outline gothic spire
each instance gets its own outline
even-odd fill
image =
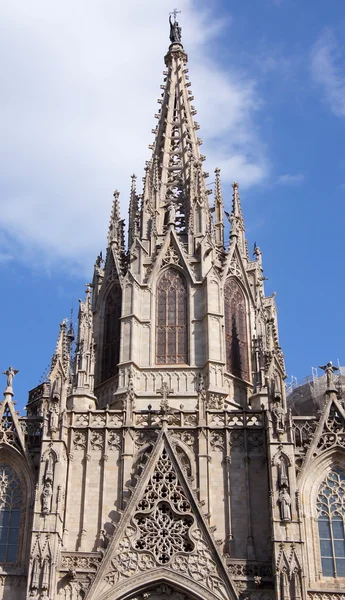
[[[115,242],[120,243],[121,234],[120,229],[121,231],[120,209],[119,198],[119,193],[116,189],[113,194],[114,199],[113,201],[108,234],[108,248]]]
[[[224,243],[224,219],[223,215],[224,209],[222,191],[221,185],[220,170],[219,168],[215,168],[215,178],[214,201],[215,225],[215,230],[216,242],[217,246],[223,247]]]
[[[205,235],[209,226],[209,211],[208,194],[205,182],[206,173],[202,170],[202,163],[205,158],[200,152],[199,147],[202,143],[195,133],[199,127],[194,118],[196,111],[192,105],[193,97],[191,92],[187,66],[187,57],[181,41],[181,30],[174,14],[175,21],[170,20],[170,46],[165,58],[164,83],[161,87],[163,93],[158,101],[160,108],[156,116],[158,123],[153,132],[155,136],[154,143],[150,145],[152,156],[147,166],[143,204],[143,237],[149,238],[156,229],[156,235],[163,235],[171,221],[171,216],[174,212],[176,234],[190,233],[189,226],[193,227],[195,236]],[[192,175],[194,179],[194,187],[191,184]]]
[[[232,210],[229,219],[231,227],[230,230],[230,240],[237,239],[241,249],[245,254],[245,238],[244,234],[245,230],[239,193],[238,189],[239,187],[238,183],[234,182],[232,185],[233,191],[232,206]]]
[[[139,226],[139,197],[136,190],[136,175],[133,174],[131,177],[132,182],[131,187],[129,207],[128,237],[128,249],[130,249],[134,240],[138,234]]]

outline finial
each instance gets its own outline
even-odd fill
[[[180,11],[179,11],[175,8],[170,14],[169,12],[170,33],[170,40],[172,44],[178,43],[179,45],[181,42],[181,28],[178,23],[176,19],[177,14],[182,12]],[[172,14],[174,18],[174,20],[172,23],[171,16]]]
[[[16,369],[14,369],[10,366],[7,370],[2,373],[7,376],[7,385],[4,394],[5,400],[7,396],[13,396],[14,394],[12,385],[14,376],[20,371]]]

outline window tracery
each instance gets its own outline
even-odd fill
[[[187,362],[187,285],[184,277],[175,269],[167,269],[161,277],[157,285],[156,334],[156,364],[178,364]]]
[[[159,564],[167,564],[175,552],[193,552],[194,544],[190,536],[190,529],[194,522],[193,517],[190,513],[191,507],[179,482],[166,449],[163,449],[154,472],[147,486],[143,497],[138,504],[134,518],[139,534],[135,544],[136,549],[152,553]]]
[[[0,467],[0,563],[12,563],[16,562],[17,555],[20,520],[23,498],[21,483],[18,477],[10,466],[2,464]]]
[[[113,286],[107,296],[105,305],[104,322],[103,354],[102,367],[102,382],[118,374],[118,365],[120,357],[121,312],[122,304],[122,292],[120,284],[116,282]]]
[[[345,577],[345,473],[337,467],[329,472],[325,479],[320,485],[317,500],[318,521],[322,574],[326,577]]]
[[[226,367],[227,371],[242,379],[249,380],[248,350],[246,317],[246,305],[244,295],[240,286],[234,278],[230,278],[226,282],[224,289],[225,317],[226,362]]]

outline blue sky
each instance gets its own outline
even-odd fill
[[[0,98],[1,139],[0,184],[0,214],[1,330],[0,367],[4,370],[10,365],[20,370],[14,385],[19,408],[26,404],[28,390],[38,384],[50,363],[60,321],[75,309],[92,274],[94,258],[105,243],[113,189],[120,189],[124,216],[126,212],[131,172],[142,176],[151,136],[168,42],[167,14],[173,7],[165,0],[129,0],[122,7],[110,0],[50,3],[43,0],[2,0],[0,27],[0,50],[3,91]],[[231,2],[181,0],[179,4],[184,45],[189,55],[190,76],[208,170],[221,166],[225,204],[231,204],[231,181],[238,180],[250,247],[256,242],[263,252],[267,294],[277,291],[280,339],[285,354],[288,376],[305,377],[313,367],[331,360],[344,364],[345,312],[343,308],[344,287],[345,159],[345,13],[343,1],[305,0],[254,0]]]

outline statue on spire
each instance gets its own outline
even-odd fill
[[[181,28],[178,23],[176,19],[177,14],[181,12],[176,9],[175,9],[169,14],[170,32],[170,40],[172,44],[177,43],[181,43]],[[174,17],[174,22],[172,22],[171,15],[175,16]]]

